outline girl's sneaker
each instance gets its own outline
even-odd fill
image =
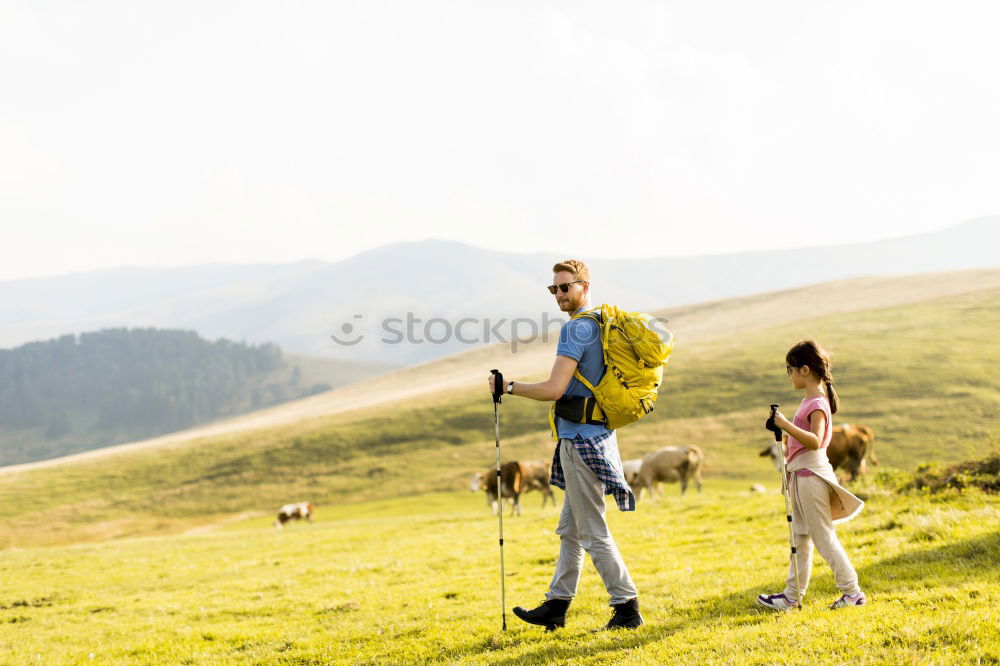
[[[756,599],[757,603],[773,610],[786,611],[790,611],[799,608],[799,602],[788,598],[782,593],[780,594],[765,595],[761,594]]]
[[[860,592],[854,596],[843,595],[829,607],[832,609],[838,609],[850,606],[859,606],[867,604],[867,600],[863,592]]]

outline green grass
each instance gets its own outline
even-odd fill
[[[307,499],[320,506],[464,489],[470,474],[492,464],[494,452],[491,402],[483,389],[444,392],[401,404],[309,420],[287,427],[224,436],[4,476],[0,485],[0,548],[45,546],[133,536],[174,533],[246,512],[271,513],[284,502]],[[688,346],[680,336],[655,413],[618,434],[623,457],[636,457],[667,444],[696,443],[706,452],[706,478],[747,479],[767,471],[767,463],[756,456],[768,437],[761,427],[770,402],[782,402],[789,415],[802,396],[791,390],[784,374],[784,351],[802,336],[816,336],[832,353],[843,408],[834,421],[867,423],[877,433],[876,454],[882,462],[906,470],[928,461],[954,462],[971,457],[1000,438],[1000,375],[996,371],[1000,348],[1000,290],[994,289],[910,305],[807,320],[773,329],[741,333],[737,325],[727,336]],[[546,423],[546,404],[508,398],[501,409],[505,457],[546,458],[552,455]],[[496,364],[502,368],[506,351],[498,348]]]
[[[74,546],[0,552],[0,663],[350,664],[863,663],[1000,663],[1000,497],[977,492],[897,495],[868,484],[859,490],[869,502],[858,518],[837,528],[871,602],[869,606],[833,612],[825,608],[837,595],[829,569],[819,556],[803,612],[775,615],[752,604],[756,593],[780,591],[788,564],[782,500],[773,488],[774,473],[757,478],[773,489],[762,496],[749,494],[746,481],[710,479],[702,493],[641,504],[634,514],[609,510],[610,524],[638,587],[647,625],[634,632],[591,634],[610,617],[605,593],[589,559],[565,629],[552,633],[522,624],[508,613],[509,631],[501,633],[496,522],[478,493],[435,493],[319,509],[316,524],[292,524],[281,532],[269,526],[269,516],[252,519],[206,535],[140,538]],[[558,550],[555,509],[540,510],[538,493],[526,494],[524,516],[505,519],[508,606],[537,604],[543,598]]]
[[[799,400],[784,376],[783,352],[800,337],[815,336],[831,351],[842,400],[838,422],[863,422],[875,429],[883,483],[901,485],[924,462],[942,466],[997,450],[1000,416],[1000,289],[910,305],[825,317],[746,334],[736,324],[726,336],[687,346],[681,334],[656,413],[618,434],[624,458],[668,444],[696,443],[707,453],[705,492],[681,498],[668,486],[666,499],[625,514],[609,509],[609,522],[639,588],[647,625],[636,632],[591,634],[610,617],[603,588],[589,563],[566,629],[551,635],[508,616],[509,632],[500,632],[496,523],[480,494],[467,492],[468,475],[493,463],[492,406],[484,390],[445,391],[387,409],[373,408],[276,427],[0,476],[0,663],[518,664],[577,663],[1000,663],[1000,497],[975,491],[897,494],[867,481],[855,488],[869,502],[859,518],[837,529],[872,602],[870,606],[831,613],[825,606],[837,596],[829,569],[819,558],[803,612],[775,616],[753,606],[754,595],[781,589],[787,560],[786,530],[773,467],[756,455],[770,436],[761,428],[769,402],[782,402],[790,413]],[[524,496],[525,515],[505,521],[508,605],[535,605],[543,598],[558,550],[555,509],[540,510],[538,493]],[[543,404],[507,398],[502,413],[505,458],[542,458],[552,455]],[[308,498],[319,507],[315,525],[269,526],[277,505]],[[764,496],[746,492],[753,481],[770,487]],[[190,528],[216,524],[206,533],[181,534]]]

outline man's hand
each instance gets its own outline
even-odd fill
[[[555,401],[562,396],[578,364],[577,360],[564,356],[556,356],[549,379],[542,382],[534,383],[515,382],[516,396],[542,401]],[[492,375],[488,385],[491,389],[494,385]],[[505,383],[511,380],[505,378]],[[506,390],[506,385],[501,389]]]

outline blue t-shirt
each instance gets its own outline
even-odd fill
[[[556,351],[557,355],[570,357],[578,361],[578,371],[593,385],[599,383],[606,370],[598,323],[588,316],[570,320],[562,326]],[[597,425],[574,423],[556,416],[556,426],[559,437],[572,439],[577,436],[589,438],[608,432],[604,425]],[[567,385],[564,395],[574,397],[588,397],[594,394],[574,376]],[[575,314],[588,308],[581,308]]]

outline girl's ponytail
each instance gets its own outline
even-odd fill
[[[826,387],[828,400],[830,404],[831,414],[836,414],[839,406],[839,397],[832,383],[832,377],[828,377],[824,379],[824,381]]]
[[[806,366],[825,384],[828,400],[830,404],[832,414],[837,413],[839,405],[839,397],[833,385],[833,380],[830,365],[829,355],[816,341],[809,339],[801,341],[791,348],[786,355],[786,363],[790,366],[795,368]]]

